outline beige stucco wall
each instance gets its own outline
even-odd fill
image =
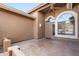
[[[34,12],[31,14],[29,14],[33,16],[37,18],[33,21],[34,23],[34,30],[33,35],[34,33],[34,38],[37,39],[44,38],[45,36],[45,20],[44,22],[45,17],[43,13],[35,11],[36,12]],[[41,24],[41,27],[38,25]]]
[[[13,13],[9,13],[9,12],[2,10],[4,11],[0,10],[0,45],[1,45],[4,37],[6,37],[12,39],[12,42],[22,41],[23,40],[32,39],[33,37],[33,19],[32,19],[18,15]]]
[[[33,27],[34,25],[33,30],[33,35],[34,39],[38,39],[38,12],[34,12],[29,15],[31,15],[35,17],[36,18],[33,22]]]
[[[40,12],[38,12],[38,38],[44,38],[45,36],[45,19],[44,21],[45,17],[44,19],[44,14]],[[40,25],[41,23],[41,27]]]
[[[78,13],[78,40],[79,38],[79,5],[77,6],[75,6],[73,10]]]

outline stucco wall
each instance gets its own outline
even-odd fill
[[[45,36],[45,19],[44,21],[45,17],[44,14],[40,12],[38,12],[38,38],[44,38]],[[40,25],[41,23],[41,27]]]
[[[78,13],[78,40],[79,38],[79,4],[77,7],[76,5],[73,9],[74,11]]]
[[[35,39],[44,38],[45,36],[45,19],[44,21],[45,17],[44,14],[40,12],[34,11],[36,12],[34,12],[31,14],[29,14],[33,16],[37,18],[33,21],[34,23],[34,33],[33,31],[34,37]],[[38,25],[41,24],[41,27]]]
[[[38,13],[36,12],[32,12],[34,13],[29,14],[35,17],[36,18],[33,22],[33,27],[34,25],[33,32],[34,39],[38,39]]]
[[[4,37],[6,37],[12,39],[12,42],[23,41],[21,40],[32,39],[33,37],[33,20],[29,18],[21,16],[16,14],[10,13],[6,11],[2,10],[0,10],[0,45],[1,45]]]

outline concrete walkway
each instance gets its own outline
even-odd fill
[[[31,39],[33,40],[23,41],[18,43],[14,43],[13,45],[17,45],[20,46],[21,49],[26,56],[79,56],[79,45],[78,41],[72,41],[62,40],[58,40],[44,39]]]

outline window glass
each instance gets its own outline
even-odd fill
[[[74,33],[75,29],[75,18],[72,14],[68,13],[64,13],[66,14],[61,15],[58,20],[58,34],[73,35],[76,33]]]
[[[47,22],[54,22],[55,20],[51,17],[49,17]]]

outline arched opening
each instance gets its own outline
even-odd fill
[[[45,21],[45,37],[48,38],[52,38],[50,37],[55,35],[55,18],[52,16],[50,16],[46,18]]]
[[[69,38],[73,38],[77,39],[78,37],[78,32],[77,34],[78,29],[77,31],[78,26],[77,21],[77,13],[73,11],[66,11],[61,13],[57,16],[56,20],[56,24],[55,22],[56,26],[55,25],[56,29],[56,31],[55,29],[56,35],[54,36],[60,37]]]
[[[53,16],[49,16],[44,20],[47,22],[55,22],[55,18]]]

